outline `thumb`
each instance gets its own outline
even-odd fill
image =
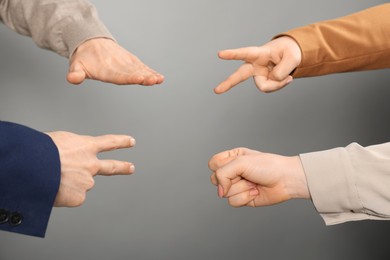
[[[84,68],[82,64],[78,62],[72,62],[72,64],[70,66],[69,71],[67,75],[67,79],[69,83],[74,84],[79,84],[83,82],[86,78],[87,75]]]
[[[299,65],[293,55],[285,54],[284,54],[282,58],[278,64],[277,65],[273,67],[269,75],[269,78],[276,81],[281,81],[285,80],[298,65]]]

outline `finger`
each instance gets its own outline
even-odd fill
[[[254,202],[255,198],[259,195],[259,191],[255,188],[251,188],[253,189],[248,190],[230,197],[228,199],[229,206],[230,205],[234,207],[240,207],[250,205],[250,206],[255,205]]]
[[[161,84],[164,80],[164,76],[152,69],[148,67],[146,67],[147,72],[144,74],[148,77],[153,77],[153,83],[151,84]],[[149,80],[150,82],[150,79]]]
[[[286,54],[285,54],[281,60],[277,65],[273,67],[272,71],[270,73],[270,78],[277,81],[282,81],[288,77],[295,68],[299,65],[296,60],[292,55]]]
[[[160,74],[159,75],[158,79],[159,78],[157,85],[158,84],[160,84],[164,82],[165,80],[165,76]]]
[[[97,151],[98,152],[110,151],[123,148],[128,148],[134,146],[136,142],[134,138],[130,136],[124,135],[105,135],[101,136],[93,137],[93,139],[96,145]]]
[[[218,185],[218,192],[217,192],[219,197],[221,198],[224,197],[225,192],[223,186],[219,184]],[[233,185],[241,180],[241,178],[239,177],[237,177],[232,180],[231,181],[232,185]]]
[[[153,74],[147,77],[145,77],[145,79],[143,83],[142,84],[142,85],[147,86],[151,86],[157,84],[158,84],[159,80],[158,76]]]
[[[226,195],[229,191],[232,185],[237,182],[241,179],[242,174],[244,174],[247,169],[248,166],[246,165],[244,160],[241,159],[244,157],[238,157],[237,159],[232,161],[228,164],[218,169],[215,173],[216,173],[216,177],[218,184],[221,188],[223,190],[223,194],[219,197],[227,196]]]
[[[102,79],[102,81],[113,83],[119,85],[129,85],[134,84],[139,85],[144,83],[146,77],[145,77],[144,73],[136,72],[132,73],[124,72],[119,72],[118,71],[114,72],[108,73],[107,77]]]
[[[239,156],[244,155],[256,153],[258,153],[258,151],[257,151],[242,147],[238,147],[240,148],[236,148],[221,152],[213,156],[209,161],[209,167],[212,171],[216,171],[219,168],[225,165],[231,161]]]
[[[230,197],[235,195],[252,189],[257,185],[249,181],[242,179],[241,178],[238,182],[232,185],[229,191],[226,195],[226,197]]]
[[[152,71],[151,71],[144,75],[144,81],[140,84],[146,86],[151,86],[157,84],[161,84],[164,80],[164,76],[156,72]]]
[[[161,74],[155,72],[147,67],[143,67],[134,71],[114,71],[116,72],[111,71],[101,78],[102,81],[112,83],[119,85],[128,85],[135,84],[139,85],[150,86],[155,84],[159,84],[163,82],[164,78]]]
[[[225,60],[239,60],[248,61],[248,62],[256,60],[259,56],[261,49],[258,47],[246,47],[242,48],[226,50],[225,50],[218,52],[218,57]]]
[[[216,177],[215,172],[211,174],[213,175],[210,176],[210,180],[213,185],[217,186],[218,184],[217,178]]]
[[[70,66],[69,73],[68,71],[67,78],[68,82],[72,84],[79,84],[83,82],[86,79],[87,75],[82,64],[81,64],[77,62],[72,62],[72,64]]]
[[[220,168],[222,167],[239,156],[239,154],[233,154],[237,149],[232,149],[234,150],[229,150],[218,154],[213,156],[210,160],[209,162],[209,166],[210,170],[215,171]]]
[[[216,177],[216,173],[214,172],[211,176],[210,178],[213,185],[217,186],[218,185],[218,181]],[[241,179],[242,178],[238,177],[232,180],[232,184],[234,184],[240,181]]]
[[[244,63],[232,74],[224,81],[217,86],[214,90],[216,94],[220,94],[226,92],[238,84],[246,80],[254,75],[254,69],[251,63]]]
[[[165,78],[164,76],[156,72],[156,75],[157,79],[156,84],[160,84],[164,82]]]
[[[113,160],[100,160],[99,163],[99,170],[97,174],[98,175],[103,175],[107,176],[116,175],[125,175],[132,174],[135,170],[135,168],[133,164],[128,162]]]
[[[77,85],[82,83],[85,79],[85,73],[81,71],[76,71],[78,72],[69,72],[67,75],[67,80],[69,83]]]
[[[292,76],[289,76],[281,81],[277,81],[270,79],[266,76],[256,76],[254,77],[255,83],[256,85],[259,90],[265,93],[268,93],[273,92],[279,90],[287,85],[292,82],[293,79]]]
[[[83,192],[71,190],[71,192],[70,193],[58,191],[54,204],[55,207],[78,207],[82,205],[85,201],[86,199],[86,192]]]

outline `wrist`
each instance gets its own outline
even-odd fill
[[[112,38],[101,36],[103,37],[94,37],[87,39],[79,44],[74,50],[70,58],[72,58],[75,53],[76,55],[76,52],[84,52],[85,50],[98,48],[100,45],[105,44],[108,42],[110,43],[112,42],[116,43],[116,41]]]
[[[310,199],[310,195],[306,178],[302,163],[298,155],[291,157],[287,157],[288,162],[287,165],[287,173],[285,176],[285,180],[286,190],[291,200],[292,199],[300,198],[305,199]]]

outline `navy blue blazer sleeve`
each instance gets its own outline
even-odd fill
[[[0,121],[0,230],[4,230],[33,236],[44,237],[55,198],[59,189],[60,179],[60,161],[58,149],[52,140],[48,135],[18,124]]]

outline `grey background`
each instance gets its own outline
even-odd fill
[[[30,39],[14,33],[0,25],[1,88],[0,101],[0,119],[28,125],[42,131],[65,130],[82,134],[95,135],[110,133],[131,134],[138,140],[135,148],[103,154],[102,158],[129,160],[136,164],[136,174],[131,176],[97,177],[95,188],[89,192],[85,204],[77,209],[57,208],[53,210],[46,238],[42,239],[4,232],[0,233],[0,259],[239,259],[388,259],[390,251],[385,237],[390,229],[389,223],[377,221],[365,221],[326,227],[310,201],[297,200],[266,208],[232,208],[216,196],[216,188],[209,183],[208,159],[215,153],[239,146],[270,152],[289,155],[344,146],[355,141],[365,145],[387,142],[389,138],[389,74],[386,70],[333,75],[316,78],[300,79],[281,91],[271,94],[258,92],[251,79],[224,95],[215,95],[212,89],[238,67],[240,62],[220,61],[215,54],[221,49],[263,44],[277,33],[320,20],[336,18],[386,1],[258,1],[250,0],[232,1],[214,0],[182,1],[176,0],[156,1],[112,1],[94,0],[101,18],[121,45],[166,76],[165,84],[156,87],[119,86],[89,81],[80,86],[72,86],[66,82],[67,60],[35,46]]]

